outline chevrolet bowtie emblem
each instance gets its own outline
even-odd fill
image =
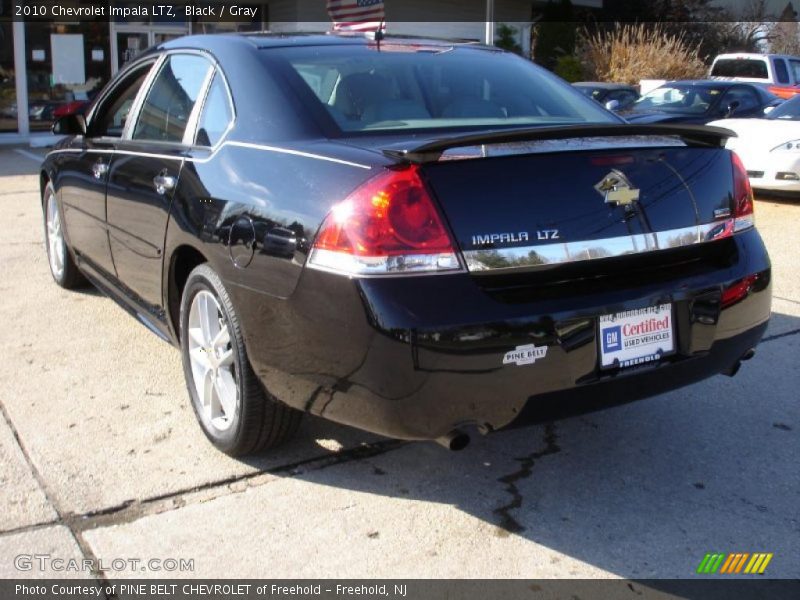
[[[634,187],[627,178],[621,171],[614,169],[597,184],[593,187],[604,197],[606,203],[627,206],[639,200],[640,194],[640,190]]]

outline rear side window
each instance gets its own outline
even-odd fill
[[[305,89],[307,96],[322,105],[343,131],[389,131],[406,129],[571,124],[592,122],[615,123],[619,121],[581,93],[528,61],[503,53],[448,46],[428,46],[382,43],[379,50],[375,45],[318,48],[314,47],[270,49],[270,54],[283,58],[295,75],[295,84]]]
[[[134,130],[133,139],[172,142],[181,142],[190,116],[211,66],[207,60],[199,56],[191,55],[172,55],[166,60],[147,95]]]
[[[776,78],[778,83],[785,84],[789,84],[790,82],[788,70],[785,61],[782,59],[775,59],[773,65],[774,63]]]
[[[793,74],[793,78],[795,83],[800,83],[800,61],[796,60],[790,60],[789,63]]]
[[[233,120],[233,114],[227,88],[221,74],[217,72],[214,77],[206,99],[200,119],[195,144],[203,146],[214,146],[219,142]]]
[[[726,107],[734,102],[738,103],[736,110],[740,112],[752,110],[758,107],[760,103],[758,98],[755,92],[749,89],[741,87],[733,87],[726,92],[721,102],[722,106]]]
[[[715,62],[712,68],[711,76],[724,77],[737,77],[753,79],[762,79],[769,80],[769,75],[766,60],[762,59],[720,59]]]

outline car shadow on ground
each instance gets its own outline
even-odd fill
[[[800,203],[800,192],[776,192],[762,191],[758,190],[755,194],[756,201],[769,202],[778,205],[784,204],[788,205],[792,204],[796,205]]]
[[[318,484],[384,496],[450,505],[488,524],[489,545],[515,535],[622,577],[691,577],[706,552],[774,552],[769,574],[774,577],[800,577],[795,558],[800,542],[800,513],[796,500],[800,495],[800,476],[796,467],[800,448],[797,393],[800,383],[795,361],[800,346],[800,318],[776,313],[756,356],[733,379],[719,375],[698,384],[632,404],[551,423],[476,438],[464,452],[451,453],[433,443],[380,441],[329,455],[319,466],[294,465],[288,474]],[[340,426],[313,420],[290,447],[307,444],[309,427],[317,436],[328,427],[334,437]],[[258,468],[259,460],[247,461]]]

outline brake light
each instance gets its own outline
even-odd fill
[[[461,270],[453,242],[432,199],[419,175],[417,166],[412,165],[398,170],[386,170],[358,188],[333,208],[322,224],[309,257],[309,266],[355,275],[423,273]]]
[[[747,172],[740,158],[735,152],[731,152],[731,159],[733,168],[734,192],[734,232],[738,232],[750,228],[754,227],[754,199]]]

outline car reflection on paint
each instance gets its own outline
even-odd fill
[[[266,232],[263,239],[263,243],[262,252],[274,255],[288,258],[292,258],[297,247],[297,237],[294,231],[281,227],[273,227]]]

